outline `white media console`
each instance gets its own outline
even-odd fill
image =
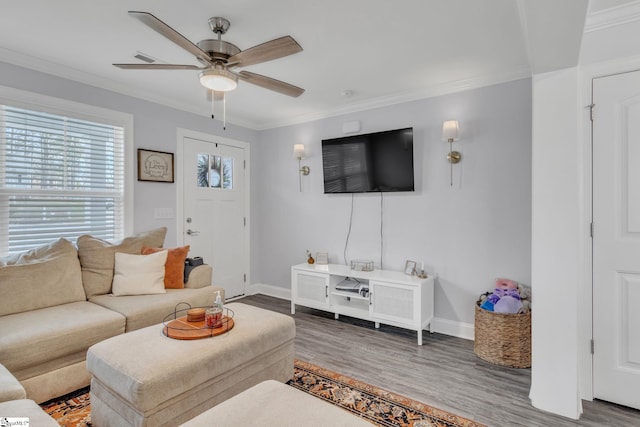
[[[380,323],[417,331],[418,345],[422,345],[422,330],[429,329],[434,310],[434,276],[423,279],[396,271],[376,270],[368,272],[351,270],[349,266],[335,264],[317,265],[304,263],[291,267],[291,293],[291,313],[295,314],[295,304],[334,313],[336,319],[343,315],[375,322],[375,327],[379,328]],[[363,284],[368,285],[368,294],[336,289],[347,278],[354,279]]]

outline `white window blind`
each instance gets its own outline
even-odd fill
[[[64,237],[72,241],[82,234],[88,234],[111,241],[121,237],[124,231],[124,128],[121,127],[3,105],[0,110],[0,256],[25,250]]]

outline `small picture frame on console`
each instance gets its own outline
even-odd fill
[[[416,275],[416,265],[417,265],[415,261],[406,260],[404,269],[404,273],[408,275]]]

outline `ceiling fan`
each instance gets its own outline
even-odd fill
[[[230,26],[230,22],[226,19],[221,17],[213,17],[209,19],[209,25],[211,29],[218,37],[217,39],[206,39],[194,44],[181,34],[150,13],[137,11],[128,11],[130,15],[176,44],[194,55],[202,65],[156,64],[112,64],[123,69],[187,70],[200,70],[200,83],[209,90],[213,91],[214,98],[223,98],[224,92],[234,90],[240,80],[292,97],[298,97],[304,92],[302,88],[262,75],[243,70],[238,72],[232,68],[240,68],[269,61],[291,55],[302,51],[302,47],[290,36],[284,36],[255,46],[242,51],[234,44],[221,40],[221,36],[226,33]]]

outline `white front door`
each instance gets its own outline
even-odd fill
[[[249,263],[246,218],[246,172],[245,163],[247,147],[225,139],[212,137],[206,140],[184,136],[182,161],[183,169],[183,243],[191,246],[189,256],[201,256],[205,262],[213,267],[213,283],[224,288],[226,299],[244,294]]]
[[[593,379],[594,397],[640,409],[640,71],[594,79],[593,90],[594,115],[593,128],[593,219],[594,227],[593,250],[593,333],[594,345],[593,366],[594,372]]]

